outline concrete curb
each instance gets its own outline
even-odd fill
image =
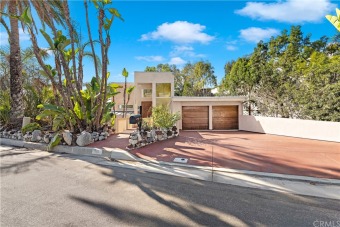
[[[155,164],[161,166],[169,166],[176,167],[187,168],[195,170],[202,170],[211,171],[217,174],[229,173],[233,174],[246,175],[256,177],[269,178],[283,180],[302,182],[305,182],[313,184],[340,185],[340,180],[335,179],[321,178],[293,175],[273,173],[262,172],[258,172],[245,170],[241,170],[225,168],[218,168],[202,166],[197,166],[185,164],[165,162],[161,161],[147,160],[137,157],[126,151],[121,149],[115,148],[109,148],[101,149],[97,148],[87,147],[65,146],[59,145],[52,149],[52,152],[59,153],[65,153],[77,155],[84,155],[98,157],[106,157],[115,160],[132,161],[139,162],[147,164]],[[16,140],[0,138],[0,144],[18,147],[23,147],[31,149],[36,149],[40,150],[47,151],[47,145],[38,143],[28,142]]]
[[[67,146],[59,145],[55,147],[54,147],[51,152],[60,153],[65,153],[79,155],[83,155],[99,157],[106,157],[117,160],[136,161],[139,159],[137,158],[126,151],[118,149],[101,149],[97,148],[87,147]],[[40,150],[47,151],[47,145],[45,144],[29,142],[22,141],[2,138],[0,140],[0,145],[5,145],[18,147],[22,147],[32,149],[36,149]]]
[[[173,163],[160,161],[147,160],[139,158],[141,163],[151,163],[160,165],[165,166],[170,166],[195,169],[208,170],[212,171],[215,173],[229,173],[236,174],[245,175],[264,178],[269,178],[282,180],[295,181],[319,184],[334,185],[340,185],[340,180],[327,178],[321,178],[305,176],[294,175],[274,173],[260,172],[255,171],[243,170],[224,168],[220,168],[201,166],[197,166],[177,163]]]

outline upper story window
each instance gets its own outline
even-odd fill
[[[171,83],[157,83],[156,86],[156,97],[171,97]]]
[[[143,89],[142,91],[143,97],[147,98],[148,97],[152,97],[152,89]]]

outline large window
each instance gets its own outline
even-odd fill
[[[156,97],[163,97],[161,98],[171,97],[171,84],[169,83],[157,83],[156,86]]]
[[[169,105],[171,101],[171,83],[157,83],[156,86],[156,105]]]

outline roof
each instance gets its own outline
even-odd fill
[[[247,99],[246,98],[245,96],[222,96],[204,97],[198,97],[180,96],[176,96],[172,98],[172,101],[175,102],[187,101],[191,102],[210,101],[214,102],[218,101],[223,102],[243,102]]]

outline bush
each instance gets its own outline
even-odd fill
[[[164,105],[160,105],[153,108],[152,109],[152,117],[154,126],[160,128],[168,129],[175,125],[175,124],[179,119],[180,121],[180,114],[178,113],[172,114],[169,109],[168,106]]]
[[[2,125],[6,125],[9,123],[10,115],[10,95],[8,90],[6,91],[0,91],[0,124]]]
[[[41,128],[41,127],[38,123],[34,122],[35,123],[30,123],[23,127],[22,129],[22,133],[25,134],[27,133],[25,132],[31,132],[35,130],[40,130]]]

